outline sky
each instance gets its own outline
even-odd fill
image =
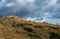
[[[3,16],[7,16],[12,15],[19,16],[28,20],[30,20],[38,22],[46,22],[54,24],[59,23],[60,25],[60,0],[0,0],[0,17]]]

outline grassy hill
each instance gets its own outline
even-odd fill
[[[15,16],[4,16],[6,17],[1,17],[0,20],[0,39],[60,39],[60,26],[46,23],[45,22],[41,23],[37,22],[28,21],[19,17]]]

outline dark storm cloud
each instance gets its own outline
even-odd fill
[[[17,11],[15,15],[18,16],[23,17],[25,17],[29,16],[30,12],[26,7],[21,8],[18,12]]]
[[[31,13],[27,6],[25,5],[20,5],[16,2],[13,0],[5,0],[3,1],[1,0],[2,5],[1,6],[3,7],[0,7],[0,16],[3,16],[14,15],[22,17],[26,17],[30,15],[28,14],[32,14]],[[7,4],[4,4],[5,3]],[[5,5],[5,6],[4,7],[4,5]],[[31,10],[32,10],[32,9],[31,8]]]
[[[0,9],[0,16],[3,16],[14,15],[22,17],[28,16],[29,13],[30,15],[30,11],[25,7],[19,8],[21,9],[13,10],[16,8],[11,7],[13,8],[6,7],[2,7],[4,8]],[[17,10],[18,10],[18,11],[17,12]]]
[[[60,7],[59,10],[58,8],[53,16],[54,19],[60,19]]]

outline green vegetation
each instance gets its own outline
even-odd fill
[[[0,18],[0,39],[60,39],[60,26],[47,23],[43,22],[43,23],[34,22],[32,21],[28,21],[19,17],[15,16],[8,16]]]

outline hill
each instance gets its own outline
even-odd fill
[[[38,22],[28,21],[22,18],[15,16],[4,16],[6,17],[1,17],[0,20],[0,39],[60,39],[60,26],[47,23],[43,22],[43,23]]]

